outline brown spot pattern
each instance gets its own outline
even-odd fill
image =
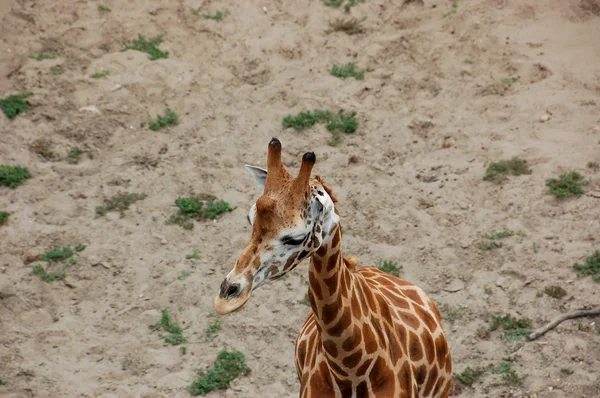
[[[409,334],[409,356],[412,361],[416,362],[420,361],[423,357],[423,351],[420,340],[414,332],[410,331]]]

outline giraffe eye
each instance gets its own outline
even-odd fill
[[[296,238],[292,236],[284,236],[281,240],[284,245],[293,246],[297,246],[304,242],[305,236],[299,237],[301,238]]]

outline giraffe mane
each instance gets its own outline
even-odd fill
[[[324,189],[330,197],[333,202],[334,203],[335,203],[339,200],[334,195],[331,188],[326,185],[325,184],[321,176],[317,175],[315,176],[314,176],[317,182],[318,182],[322,185]]]

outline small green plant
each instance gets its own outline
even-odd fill
[[[593,255],[586,257],[586,264],[575,263],[572,267],[579,272],[577,272],[577,277],[584,277],[590,275],[594,281],[600,281],[600,251],[596,250]]]
[[[181,346],[180,348],[182,355],[185,355],[187,352],[187,346],[183,345],[185,346]]]
[[[324,5],[339,8],[344,2],[344,0],[324,0]],[[344,10],[345,12],[349,12],[351,8],[352,7],[356,5],[356,0],[347,0],[345,5],[344,6]],[[364,3],[364,0],[360,0],[360,1]]]
[[[170,125],[177,125],[179,121],[178,119],[178,115],[173,111],[169,108],[166,108],[164,117],[158,114],[156,120],[152,120],[152,119],[148,114],[148,125],[151,130],[156,131],[166,127]]]
[[[105,77],[109,75],[111,71],[105,70],[102,71],[93,73],[90,77],[93,78],[97,79]]]
[[[215,319],[215,321],[207,327],[206,333],[207,335],[211,335],[216,333],[222,329],[222,325],[219,319]]]
[[[193,220],[215,219],[221,214],[232,211],[233,209],[228,202],[221,200],[217,200],[213,195],[198,195],[190,197],[180,197],[175,200],[175,205],[178,209],[177,213],[169,218],[166,222],[168,224],[176,224],[181,226],[185,229],[191,230],[194,227]]]
[[[514,235],[514,231],[510,230],[504,230],[497,232],[493,232],[489,234],[485,234],[483,237],[487,239],[493,240],[512,236]]]
[[[53,249],[43,254],[40,258],[41,260],[49,262],[59,262],[71,258],[75,253],[70,247],[65,247],[61,249]]]
[[[42,61],[48,59],[55,59],[56,57],[55,55],[51,54],[37,53],[39,54],[30,54],[28,58],[33,59],[37,61]]]
[[[443,14],[443,18],[456,14],[458,10],[458,6],[460,2],[460,0],[453,0],[453,2],[451,10]]]
[[[390,260],[379,260],[377,263],[377,268],[382,271],[387,273],[398,277],[402,271],[403,267],[403,266],[394,261]]]
[[[346,115],[342,109],[336,114],[330,111],[316,110],[302,112],[295,116],[288,115],[283,119],[282,124],[284,128],[288,128],[292,127],[298,131],[311,127],[317,123],[325,123],[327,130],[333,134],[333,139],[329,141],[329,145],[334,146],[341,140],[340,133],[350,134],[355,132],[359,122],[355,119],[356,111]]]
[[[62,67],[58,66],[54,66],[50,68],[50,70],[52,75],[60,75],[64,73],[64,69]]]
[[[0,379],[0,385],[5,385],[6,384],[4,380],[2,379]]]
[[[8,212],[4,211],[0,211],[0,225],[3,225],[7,223],[9,219],[10,215]]]
[[[29,97],[35,95],[31,92],[25,92],[27,93],[20,94],[10,95],[4,98],[0,99],[0,107],[5,114],[9,119],[13,119],[19,114],[30,108],[31,106],[25,99]]]
[[[366,32],[362,24],[362,23],[366,18],[362,20],[359,20],[355,18],[351,18],[347,19],[337,19],[329,22],[329,28],[325,33],[342,32],[348,35],[353,35],[362,33]]]
[[[176,278],[179,280],[184,280],[191,275],[191,272],[187,270],[185,270]]]
[[[501,183],[505,181],[508,175],[516,176],[533,173],[527,164],[527,161],[519,158],[512,158],[511,160],[495,162],[491,163],[487,168],[483,178],[485,181],[489,181],[497,183]]]
[[[331,75],[344,79],[348,77],[353,77],[357,80],[361,80],[364,78],[365,70],[356,70],[356,66],[355,63],[348,63],[343,66],[334,65],[331,70]]]
[[[78,147],[72,147],[68,153],[67,156],[67,162],[71,164],[78,164],[81,159],[82,154],[83,154],[87,151],[85,151]]]
[[[246,364],[245,358],[242,352],[237,351],[229,352],[224,350],[219,353],[215,362],[214,368],[207,371],[197,370],[200,377],[193,381],[191,385],[187,387],[187,391],[194,396],[201,395],[205,395],[209,392],[221,389],[226,389],[234,379],[241,375],[245,376],[251,371]]]
[[[567,294],[566,290],[559,286],[553,285],[552,286],[548,286],[544,289],[544,293],[549,296],[553,298],[560,299],[566,296]]]
[[[493,372],[502,375],[502,379],[509,385],[518,386],[522,385],[524,378],[523,376],[519,376],[513,368],[514,364],[509,362],[501,362],[498,366],[493,369]]]
[[[491,241],[482,243],[479,246],[480,249],[484,251],[490,251],[496,248],[499,248],[503,246],[502,243],[499,243],[494,240]]]
[[[199,249],[194,248],[192,254],[189,254],[184,257],[187,259],[195,259],[200,260],[200,258],[201,258],[199,253]]]
[[[593,170],[600,170],[600,162],[591,161],[587,163],[587,167]]]
[[[108,6],[104,5],[98,5],[98,10],[101,12],[111,12],[111,10]]]
[[[217,11],[213,14],[207,13],[203,14],[203,18],[218,21],[220,21],[226,16],[230,14],[226,11],[225,12],[219,11]]]
[[[148,196],[145,194],[122,192],[120,192],[115,195],[109,199],[104,200],[105,204],[102,206],[96,207],[96,214],[103,216],[110,211],[119,211],[121,216],[124,217],[124,213],[131,205],[137,201],[145,199]]]
[[[501,83],[509,86],[513,84],[515,81],[515,79],[511,78],[505,78],[500,80]]]
[[[0,185],[7,186],[11,188],[14,188],[19,185],[24,183],[25,180],[31,177],[31,175],[28,169],[23,167],[18,166],[4,165],[0,165]]]
[[[501,328],[505,331],[504,336],[507,341],[516,341],[530,334],[531,322],[529,319],[525,318],[518,319],[514,318],[509,314],[503,315],[492,315],[492,323],[488,331],[494,331]]]
[[[454,377],[464,384],[470,386],[479,379],[479,377],[485,373],[485,369],[479,367],[474,369],[470,367],[466,367],[461,373],[455,374],[454,373]]]
[[[575,171],[573,171],[562,175],[557,179],[554,178],[547,180],[546,185],[548,188],[548,193],[552,194],[559,198],[583,195],[584,191],[581,184],[587,184],[582,175]]]
[[[460,308],[454,308],[450,307],[447,303],[442,306],[442,312],[444,315],[444,319],[446,319],[450,324],[454,324],[455,321],[463,318],[463,310]]]
[[[161,320],[155,324],[155,328],[161,328],[170,334],[164,335],[160,335],[158,336],[166,342],[173,345],[178,345],[187,341],[187,340],[183,335],[183,328],[176,323],[167,309],[162,310]]]
[[[125,48],[127,50],[134,50],[147,53],[150,60],[155,60],[163,58],[167,59],[169,55],[169,51],[161,51],[158,47],[163,41],[163,36],[157,36],[148,40],[147,40],[145,36],[139,33],[137,40],[136,38],[131,45],[126,45]]]
[[[44,281],[49,283],[55,280],[61,280],[65,278],[66,277],[66,273],[64,271],[60,273],[50,274],[47,273],[43,266],[39,264],[35,264],[34,266],[33,264],[33,273],[40,276],[40,278]]]
[[[560,369],[561,373],[562,373],[566,375],[571,375],[575,372],[571,369],[567,368],[562,368]]]
[[[583,100],[579,101],[580,105],[585,106],[595,106],[596,104],[597,103],[593,100]]]
[[[87,248],[88,247],[84,244],[81,243],[79,244],[75,247],[75,251],[77,252],[81,252]]]

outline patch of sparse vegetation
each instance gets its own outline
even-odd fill
[[[156,131],[166,127],[170,125],[177,125],[179,121],[177,113],[176,113],[169,108],[165,108],[165,116],[157,115],[156,121],[151,118],[148,114],[148,125],[151,130]],[[140,126],[143,127],[143,125]]]
[[[82,154],[83,154],[87,151],[85,151],[78,147],[72,147],[69,151],[67,155],[67,162],[71,164],[78,164],[81,159]]]
[[[495,331],[501,328],[505,331],[504,336],[507,341],[515,341],[520,339],[529,335],[531,326],[531,321],[526,318],[517,319],[512,317],[509,313],[504,315],[492,315],[492,323],[489,329],[491,331]]]
[[[119,211],[121,216],[124,217],[124,213],[131,205],[137,201],[145,199],[148,195],[144,194],[124,192],[120,192],[115,195],[109,199],[104,199],[104,206],[100,206],[96,207],[96,214],[103,216],[110,211]]]
[[[353,77],[357,80],[361,80],[364,78],[365,70],[356,70],[356,66],[355,63],[348,63],[343,66],[334,65],[331,70],[331,75],[344,79],[348,77]]]
[[[75,253],[70,247],[65,247],[61,249],[53,249],[43,254],[40,258],[41,260],[49,262],[59,262],[71,258]]]
[[[10,95],[4,98],[0,99],[0,108],[5,114],[9,119],[14,119],[18,114],[22,113],[31,107],[31,106],[25,99],[29,97],[35,95],[31,92],[25,92],[27,93]]]
[[[56,57],[55,55],[51,54],[37,53],[39,54],[30,54],[28,58],[33,59],[37,61],[41,61],[49,59],[55,59]]]
[[[176,278],[179,280],[184,280],[191,275],[191,271],[185,270]]]
[[[161,51],[158,47],[163,41],[163,36],[157,36],[148,40],[147,40],[145,36],[139,33],[137,40],[136,38],[131,45],[126,45],[125,48],[127,50],[134,50],[147,53],[150,60],[157,60],[162,58],[166,59],[169,55],[169,51]]]
[[[79,244],[75,247],[75,251],[77,252],[81,252],[87,248],[87,245],[81,243]]]
[[[484,238],[492,240],[513,236],[514,235],[514,231],[510,230],[501,230],[503,231],[495,232],[491,232],[493,233],[483,235]]]
[[[208,19],[212,20],[219,21],[223,20],[223,18],[230,14],[229,13],[228,11],[223,12],[221,11],[217,11],[213,14],[207,13],[203,14],[204,19]]]
[[[494,240],[491,241],[482,243],[479,246],[480,249],[484,251],[490,251],[496,248],[499,248],[503,246],[502,243],[499,243]]]
[[[160,321],[153,325],[157,328],[161,328],[165,331],[169,333],[165,335],[161,334],[158,336],[166,342],[173,345],[178,345],[187,341],[187,340],[182,334],[184,329],[175,322],[167,309],[163,309]]]
[[[7,186],[11,188],[14,188],[19,185],[24,183],[26,179],[32,177],[28,169],[23,167],[18,166],[6,165],[0,165],[0,185]]]
[[[524,380],[524,376],[519,376],[513,368],[514,364],[509,362],[502,362],[493,369],[494,373],[501,374],[503,379],[507,385],[519,386],[522,385]]]
[[[198,370],[199,378],[193,381],[191,385],[187,387],[187,391],[194,396],[201,395],[205,395],[209,392],[221,389],[226,389],[234,379],[241,375],[245,376],[250,372],[250,368],[246,364],[244,354],[238,351],[229,352],[224,350],[219,353],[215,362],[214,368],[207,371]]]
[[[50,140],[44,139],[37,139],[31,146],[31,150],[46,160],[54,160],[58,158],[58,156],[52,149],[53,144]]]
[[[4,380],[2,379],[0,379],[0,385],[5,385],[6,384]]]
[[[451,308],[448,304],[444,304],[441,309],[441,311],[443,314],[444,319],[446,319],[450,324],[454,324],[455,321],[463,318],[463,310],[460,308]]]
[[[98,5],[98,10],[101,12],[111,12],[111,10],[108,6],[104,5]]]
[[[453,2],[451,10],[443,14],[443,16],[444,18],[455,14],[458,12],[458,6],[460,2],[460,0],[453,0]]]
[[[215,319],[213,323],[209,325],[206,331],[207,336],[208,335],[211,335],[216,333],[222,329],[222,325],[219,319]]]
[[[584,192],[582,185],[587,183],[582,175],[575,171],[569,173],[563,174],[556,179],[554,178],[547,180],[546,185],[548,188],[548,193],[552,194],[558,198],[562,198],[574,196],[581,196]]]
[[[227,201],[219,200],[214,196],[206,194],[189,197],[180,197],[175,200],[175,205],[178,209],[178,212],[170,217],[166,222],[168,224],[176,224],[181,226],[185,229],[191,230],[194,227],[193,220],[197,220],[214,219],[223,213],[232,211],[233,209]]]
[[[509,86],[513,84],[515,81],[515,79],[511,78],[505,78],[500,80],[501,83]]]
[[[479,379],[479,377],[485,373],[486,369],[482,368],[476,368],[466,367],[462,372],[457,374],[455,372],[454,377],[464,384],[470,386]]]
[[[595,106],[596,104],[597,103],[593,100],[583,100],[579,101],[580,105],[585,106]]]
[[[366,18],[362,20],[358,20],[357,18],[350,18],[346,19],[336,19],[329,22],[329,28],[325,33],[342,32],[348,35],[353,35],[362,33],[366,32],[362,24],[362,23]]]
[[[187,352],[187,346],[183,345],[185,346],[181,346],[180,348],[182,355],[185,355]]]
[[[200,260],[200,258],[201,258],[199,253],[199,249],[194,248],[192,254],[189,254],[184,257],[187,259],[195,259]]]
[[[569,368],[562,368],[560,369],[561,373],[562,373],[566,375],[571,375],[575,372],[571,369]]]
[[[35,264],[34,266],[33,264],[33,273],[40,276],[40,278],[44,281],[49,283],[55,280],[61,280],[65,278],[66,277],[66,273],[64,271],[60,273],[49,274],[44,268],[43,266],[39,264]]]
[[[575,263],[572,267],[579,272],[577,272],[577,277],[584,277],[590,275],[594,281],[600,281],[600,251],[596,250],[593,255],[586,257],[586,264]]]
[[[313,126],[318,123],[325,123],[327,130],[333,134],[334,138],[327,143],[332,146],[336,145],[341,140],[340,133],[350,134],[355,132],[359,123],[355,118],[357,112],[352,112],[347,116],[342,109],[336,114],[330,111],[317,110],[309,111],[302,112],[295,116],[288,115],[283,119],[282,124],[284,128],[293,128],[300,131]]]
[[[97,79],[105,77],[109,75],[111,71],[105,70],[102,71],[93,73],[90,77],[93,78]]]
[[[324,0],[324,5],[332,7],[339,8],[344,2],[344,0]],[[346,0],[346,4],[344,6],[344,10],[345,12],[349,12],[352,7],[356,5],[357,1],[355,0]],[[359,1],[364,3],[365,0],[359,0]]]
[[[497,183],[501,183],[505,181],[509,175],[516,176],[527,174],[531,174],[532,170],[528,167],[526,159],[513,158],[510,160],[495,162],[491,163],[487,168],[483,178],[485,181],[489,181]]]
[[[600,168],[600,162],[591,161],[587,163],[587,167],[593,170],[599,170]]]
[[[544,293],[549,296],[556,299],[560,299],[566,296],[567,294],[566,290],[559,286],[553,285],[552,286],[548,286],[544,289]]]
[[[9,219],[10,215],[8,212],[4,211],[0,211],[0,225],[3,225],[7,223]]]
[[[398,277],[402,271],[403,267],[403,265],[391,260],[379,260],[377,263],[377,268],[382,271],[387,273]]]
[[[64,69],[62,67],[58,66],[52,66],[50,69],[52,75],[60,75],[64,73]]]

